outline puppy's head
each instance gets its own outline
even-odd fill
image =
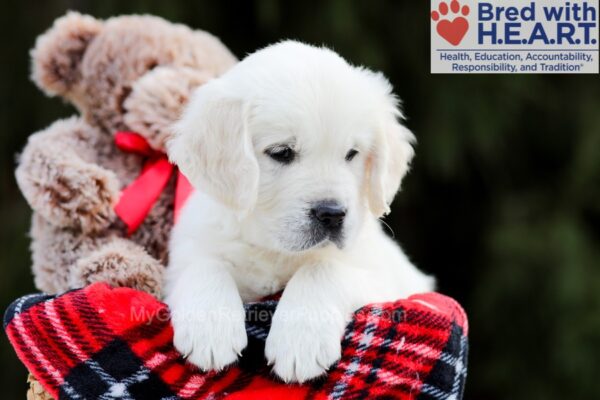
[[[245,236],[262,246],[279,251],[300,251],[332,245],[342,248],[355,236],[366,218],[379,217],[387,212],[412,157],[412,134],[399,123],[400,113],[389,83],[383,76],[363,68],[353,67],[332,51],[289,41],[268,47],[249,56],[222,76],[209,82],[197,90],[175,130],[174,138],[168,143],[169,155],[196,188],[207,193],[243,216]]]

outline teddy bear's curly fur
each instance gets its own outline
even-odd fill
[[[134,131],[144,136],[155,150],[162,151],[169,132],[168,127],[175,121],[192,90],[213,77],[220,75],[237,61],[220,41],[208,33],[197,31],[150,16],[120,16],[103,21],[72,12],[56,21],[50,30],[38,38],[32,53],[32,79],[48,95],[61,97],[75,106],[81,115],[57,121],[44,130],[32,135],[21,155],[16,173],[18,185],[34,211],[31,230],[33,266],[36,286],[45,292],[56,293],[101,280],[115,285],[132,287],[159,295],[161,278],[173,216],[174,178],[170,182],[140,227],[128,238],[126,226],[115,214],[114,207],[122,190],[138,176],[144,163],[143,156],[124,152],[114,145],[114,133],[121,130]]]

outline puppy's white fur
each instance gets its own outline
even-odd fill
[[[166,286],[166,301],[172,309],[176,348],[203,370],[220,369],[235,361],[247,343],[242,304],[285,289],[273,318],[264,353],[284,381],[305,381],[321,374],[340,357],[340,339],[353,311],[368,303],[390,301],[433,289],[433,279],[418,271],[394,242],[382,232],[378,218],[387,212],[412,157],[412,134],[397,121],[401,116],[389,82],[380,74],[354,67],[330,50],[289,41],[270,46],[249,56],[221,77],[198,88],[167,146],[171,158],[197,189],[182,211],[172,236]],[[335,200],[347,210],[341,237],[315,236],[310,216],[310,205],[322,200]],[[264,152],[276,146],[290,146],[297,156],[288,164],[281,164]],[[351,148],[359,151],[351,162],[345,158]]]

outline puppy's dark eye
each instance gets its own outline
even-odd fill
[[[294,159],[296,154],[293,149],[287,146],[278,146],[266,150],[265,153],[274,160],[283,164],[287,164],[291,163]]]
[[[345,160],[349,162],[358,154],[358,150],[354,149],[350,149],[352,150],[349,150],[345,157]]]

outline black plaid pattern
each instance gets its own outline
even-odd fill
[[[43,296],[27,296],[16,301],[8,310],[6,331],[20,358],[49,392],[57,399],[195,400],[202,399],[219,400],[235,393],[241,398],[279,399],[288,397],[309,399],[322,398],[354,399],[461,400],[466,374],[468,324],[463,309],[453,300],[437,293],[420,294],[396,302],[371,305],[357,311],[344,336],[342,358],[324,377],[307,385],[286,385],[276,379],[264,361],[264,344],[277,303],[274,298],[246,306],[246,322],[249,342],[239,363],[219,373],[205,373],[186,363],[172,346],[172,329],[167,318],[155,319],[155,315],[169,316],[167,307],[145,293],[125,288],[114,288],[99,283],[54,299]],[[133,308],[142,304],[150,312],[146,318],[127,318]]]
[[[178,400],[179,398],[156,376],[142,364],[141,360],[132,352],[124,341],[114,340],[89,360],[77,366],[69,373],[60,389],[60,398],[90,400],[94,399],[103,400],[119,399],[128,400]]]
[[[440,357],[434,366],[422,388],[418,400],[459,400],[463,398],[463,394],[467,371],[468,343],[467,339],[463,334],[462,328],[455,323],[453,324],[450,337]]]
[[[265,301],[245,304],[246,324],[246,328],[249,339],[255,339],[261,342],[265,342],[269,332],[272,318],[277,306],[277,301],[273,300],[269,300]]]
[[[245,323],[248,336],[248,345],[242,352],[242,356],[238,361],[237,365],[242,372],[237,380],[224,391],[229,392],[233,392],[241,390],[252,382],[254,376],[259,375],[268,377],[272,375],[270,368],[267,368],[264,362],[264,352],[265,342],[271,326],[271,321],[277,305],[277,301],[273,300],[269,300],[262,302],[244,304],[246,315]]]

